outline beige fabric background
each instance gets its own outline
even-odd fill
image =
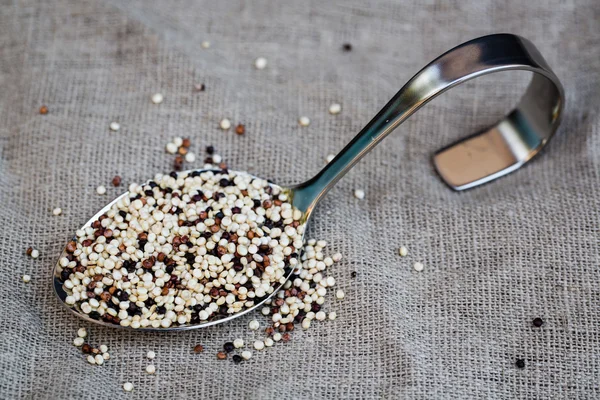
[[[600,394],[600,194],[600,116],[599,109],[600,5],[597,0],[543,1],[254,1],[57,1],[4,0],[0,7],[0,372],[0,398],[49,399],[413,398],[598,398]],[[326,154],[338,151],[416,71],[440,53],[468,39],[493,32],[513,32],[533,40],[565,85],[567,104],[563,125],[545,153],[518,173],[460,195],[447,189],[435,174],[428,159],[434,150],[498,118],[521,92],[525,77],[515,74],[472,83],[451,92],[421,110],[346,176],[318,208],[308,236],[327,240],[346,257],[332,272],[347,295],[343,302],[330,302],[340,317],[335,322],[321,323],[241,365],[216,360],[214,354],[224,341],[241,336],[251,340],[247,316],[231,324],[178,334],[141,334],[88,326],[94,344],[107,343],[113,358],[102,367],[89,366],[71,343],[81,322],[61,308],[51,291],[49,272],[68,236],[100,207],[121,191],[109,186],[113,174],[121,174],[125,182],[140,181],[171,167],[163,146],[173,135],[190,136],[196,150],[213,143],[232,166],[288,184],[309,177],[323,165]],[[244,138],[216,128],[222,116],[247,125]],[[144,373],[148,349],[157,351],[155,377]],[[270,62],[263,72],[253,69],[253,60],[262,55]],[[333,101],[343,104],[343,112],[334,118],[326,110]],[[30,244],[42,252],[36,261],[22,254]],[[208,350],[204,355],[190,355],[191,347],[201,342]],[[395,250],[402,244],[410,249],[409,257],[400,260]],[[158,107],[148,100],[158,90],[166,97]],[[355,187],[366,190],[366,200],[358,201],[351,195]],[[296,125],[300,114],[312,118],[308,129]],[[547,322],[540,330],[531,327],[531,319],[540,316]],[[126,381],[134,382],[134,392],[125,395],[120,386]],[[110,187],[105,197],[94,193],[100,183]],[[513,364],[518,357],[526,359],[526,368],[518,371]],[[122,123],[118,134],[108,131],[112,120]],[[193,93],[195,82],[206,83],[205,93]],[[61,206],[65,215],[53,218],[49,210]],[[350,54],[340,51],[344,41],[355,46]],[[416,260],[426,265],[418,274],[411,267]],[[49,105],[49,115],[38,115],[41,103]],[[30,285],[20,282],[23,273],[33,276]],[[202,40],[210,40],[212,48],[201,49]]]

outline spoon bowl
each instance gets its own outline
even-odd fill
[[[524,38],[509,34],[496,34],[475,39],[460,45],[442,55],[418,72],[332,161],[310,180],[283,190],[293,207],[302,213],[301,224],[306,225],[316,205],[338,180],[385,137],[426,103],[447,90],[468,80],[490,73],[513,70],[524,70],[533,72],[533,77],[525,93],[516,106],[506,117],[486,130],[479,132],[440,150],[433,156],[433,164],[440,177],[450,188],[459,191],[472,188],[491,181],[516,170],[533,158],[550,140],[559,126],[564,106],[564,95],[562,85],[533,44]],[[284,280],[274,287],[273,292],[256,300],[254,305],[231,315],[216,314],[213,318],[196,323],[165,328],[143,327],[134,329],[150,331],[170,331],[194,329],[228,321],[252,311],[262,305],[278,291],[293,274],[295,268],[288,266],[284,270]],[[116,324],[93,318],[76,307],[66,304],[67,293],[61,279],[60,258],[53,271],[53,284],[56,295],[75,314],[88,321],[111,327],[124,327]],[[88,227],[122,198],[129,195],[129,191],[111,202],[90,219],[82,228]],[[179,174],[191,173],[195,171],[186,171]]]
[[[58,261],[53,270],[53,286],[55,294],[64,306],[77,316],[87,321],[112,328],[133,329],[140,331],[179,331],[195,329],[209,326],[225,322],[253,311],[263,305],[281,289],[293,274],[295,269],[288,265],[284,272],[285,282],[275,285],[272,293],[254,300],[254,305],[232,315],[225,315],[218,313],[212,315],[208,320],[193,324],[175,326],[167,328],[142,327],[138,328],[134,328],[105,321],[100,318],[94,318],[84,312],[76,305],[72,306],[66,303],[66,299],[69,294],[65,288],[61,277],[61,273],[63,269]],[[85,223],[80,229],[84,229],[91,226],[91,224],[113,207],[118,201],[130,195],[129,190],[110,202]],[[193,172],[220,172],[219,170],[207,169],[201,169],[199,170],[190,170],[179,172],[177,176],[186,176]],[[289,195],[293,190],[284,188],[283,191]],[[67,255],[66,248],[62,253],[59,259]],[[75,236],[72,240],[78,240]],[[301,238],[304,239],[304,232]],[[305,221],[304,215],[302,221]]]

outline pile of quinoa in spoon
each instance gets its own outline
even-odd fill
[[[161,328],[198,323],[237,313],[258,303],[284,283],[289,271],[298,265],[304,229],[301,212],[293,207],[281,187],[245,173],[222,170],[184,172],[158,176],[144,185],[131,184],[128,193],[89,226],[76,232],[76,238],[67,244],[64,255],[59,262],[63,286],[67,294],[66,303],[95,319],[134,328],[146,327]]]

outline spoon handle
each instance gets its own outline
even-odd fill
[[[443,54],[419,71],[352,140],[338,155],[313,178],[293,188],[293,204],[308,216],[318,202],[338,180],[385,137],[430,100],[447,90],[465,81],[491,73],[510,70],[526,70],[534,73],[530,84],[517,106],[502,120],[485,131],[477,133],[437,152],[433,160],[435,168],[445,183],[457,191],[475,187],[516,170],[534,156],[546,144],[558,127],[564,105],[564,95],[562,85],[533,44],[524,38],[510,34],[495,34],[474,39],[458,46]]]

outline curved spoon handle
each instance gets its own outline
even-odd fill
[[[539,152],[552,136],[558,127],[564,105],[564,95],[562,85],[533,44],[524,38],[510,34],[495,34],[474,39],[458,46],[440,56],[417,73],[334,159],[309,181],[293,187],[293,205],[309,215],[317,203],[340,178],[385,137],[426,103],[445,91],[463,82],[490,73],[509,70],[524,70],[534,72],[531,82],[515,109],[499,122],[485,131],[474,134],[437,152],[433,158],[434,166],[445,183],[456,191],[475,187],[516,170]]]

